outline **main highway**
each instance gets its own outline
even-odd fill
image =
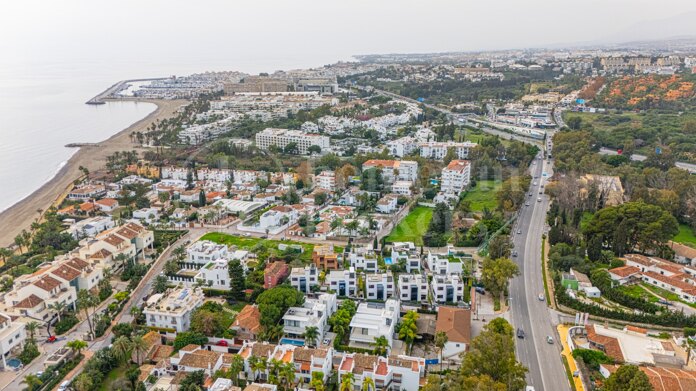
[[[533,387],[535,391],[569,391],[570,387],[561,358],[561,350],[556,330],[551,320],[553,315],[547,305],[546,299],[540,301],[538,296],[544,292],[541,258],[541,243],[546,224],[546,214],[550,204],[550,200],[541,187],[553,172],[553,162],[538,158],[530,168],[530,174],[535,178],[529,191],[532,195],[527,194],[526,206],[522,207],[511,236],[517,257],[513,258],[520,268],[520,274],[511,280],[509,289],[511,320],[514,327],[524,332],[524,338],[517,338],[516,353],[518,360],[529,369],[527,376],[527,384]],[[483,126],[482,130],[488,133],[536,145],[543,146],[539,140],[503,132]],[[434,105],[424,104],[427,107],[444,113],[454,120],[460,118],[458,114]],[[396,94],[381,90],[375,92],[398,99],[422,103]],[[547,336],[553,337],[553,343],[547,343]]]
[[[552,314],[547,306],[546,299],[540,301],[539,296],[544,294],[544,290],[541,257],[541,241],[545,228],[546,213],[549,206],[549,197],[544,194],[539,194],[546,179],[543,174],[552,175],[552,163],[540,158],[530,168],[530,174],[535,178],[526,197],[526,204],[521,210],[511,236],[517,256],[513,258],[520,268],[520,274],[511,280],[509,289],[511,318],[513,326],[524,333],[524,338],[517,338],[516,352],[519,361],[529,369],[527,376],[527,384],[533,386],[535,390],[560,391],[571,390],[560,355],[561,351],[555,327],[551,321]],[[552,344],[547,342],[548,335],[554,339]]]

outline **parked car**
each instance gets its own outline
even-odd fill
[[[538,296],[539,301],[544,301],[545,299],[545,297],[543,293],[540,293]]]
[[[225,340],[220,340],[215,344],[218,346],[224,346],[224,347],[228,346],[228,342]]]
[[[518,328],[517,331],[517,337],[521,339],[523,339],[525,335],[524,331],[522,329]]]
[[[547,336],[546,339],[547,343],[552,344],[554,343],[554,339],[550,336]]]
[[[485,295],[485,291],[484,288],[480,287],[476,287],[475,290],[480,294]]]

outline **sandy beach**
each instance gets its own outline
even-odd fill
[[[171,117],[178,108],[187,102],[183,100],[139,100],[143,102],[155,103],[157,107],[152,113],[106,140],[99,142],[96,146],[83,147],[69,159],[65,166],[49,181],[40,188],[27,197],[0,214],[0,246],[8,246],[14,243],[14,237],[24,229],[28,229],[31,224],[38,216],[37,209],[46,210],[65,190],[69,184],[82,175],[78,167],[84,166],[92,172],[104,167],[107,156],[117,151],[134,150],[144,150],[131,142],[129,134],[136,131],[143,131],[154,121]]]

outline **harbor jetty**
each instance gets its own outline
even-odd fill
[[[136,82],[144,82],[149,81],[164,80],[168,78],[145,78],[143,79],[135,79],[123,80],[116,83],[111,86],[85,103],[91,105],[98,105],[105,104],[105,99],[109,98],[113,98],[113,95],[127,87],[128,84]]]

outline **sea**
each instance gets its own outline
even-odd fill
[[[261,58],[235,58],[200,61],[189,59],[185,62],[145,62],[124,53],[120,61],[60,61],[49,59],[37,61],[15,60],[11,58],[0,59],[0,213],[29,195],[55,176],[77,149],[64,147],[70,143],[85,143],[103,141],[148,115],[157,108],[154,104],[139,102],[112,102],[96,106],[84,103],[119,80],[140,78],[178,76],[207,71],[240,71],[249,73],[270,72],[277,70],[316,67],[342,60],[351,60],[350,56],[324,56],[310,57],[304,56],[275,58],[268,56]]]

